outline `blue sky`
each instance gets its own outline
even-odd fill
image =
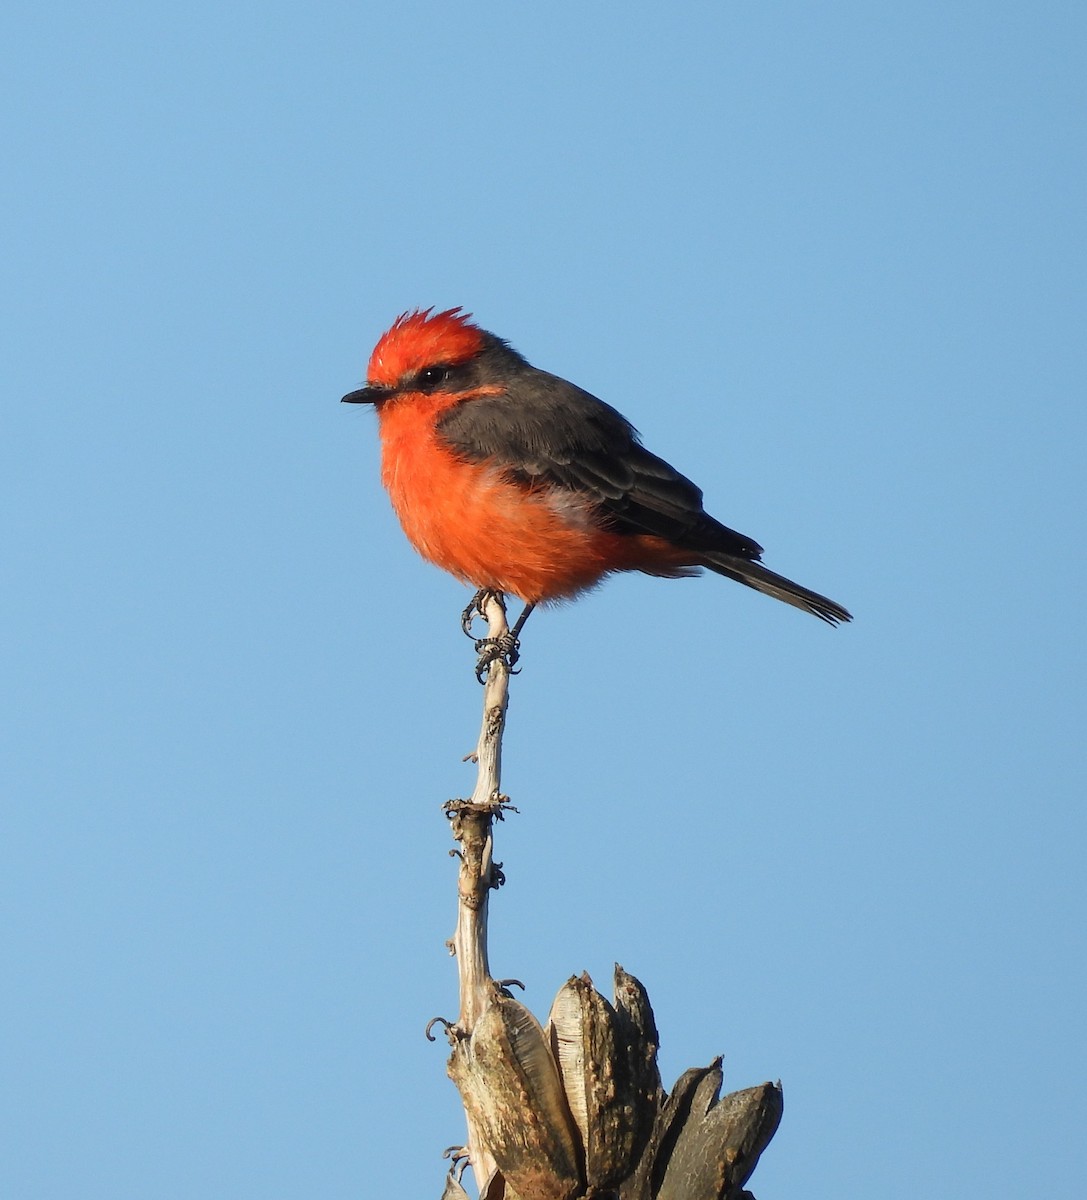
[[[622,408],[653,448],[702,484],[714,515],[765,544],[767,564],[847,604],[857,622],[837,631],[717,578],[671,583],[631,576],[530,622],[510,713],[504,784],[522,813],[502,826],[498,851],[510,880],[493,905],[492,962],[542,1015],[565,978],[586,968],[604,986],[616,959],[647,984],[662,1032],[665,1078],[723,1052],[729,1088],[781,1078],[786,1116],[751,1185],[759,1198],[1083,1193],[1083,958],[1084,228],[1084,9],[1073,4],[340,4],[211,6],[12,4],[0,19],[4,233],[0,766],[5,804],[0,832],[2,1093],[0,1193],[25,1200],[440,1195],[443,1148],[464,1136],[458,1101],[424,1023],[456,1010],[450,936],[455,883],[441,801],[469,791],[480,696],[457,620],[465,590],[412,555],[380,490],[373,414],[343,405],[381,331],[406,307],[462,305],[538,363]]]

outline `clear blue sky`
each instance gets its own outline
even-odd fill
[[[457,621],[465,590],[412,555],[380,489],[373,413],[340,405],[391,318],[413,305],[463,305],[529,357],[624,409],[652,447],[702,484],[713,513],[766,545],[768,564],[852,607],[856,624],[837,631],[725,581],[616,580],[579,604],[533,617],[511,710],[504,784],[522,813],[500,830],[509,882],[492,911],[495,971],[524,979],[537,1013],[572,972],[607,981],[616,958],[648,985],[662,1031],[666,1078],[722,1052],[730,1088],[781,1077],[786,1117],[751,1186],[760,1199],[1084,1194],[1084,909],[1084,117],[1087,8],[1063,3],[768,4],[54,4],[10,4],[0,18],[3,276],[0,929],[2,933],[0,1195],[18,1200],[268,1200],[441,1194],[442,1149],[464,1136],[459,1105],[425,1021],[454,1013],[453,868],[440,802],[469,790],[480,695]]]

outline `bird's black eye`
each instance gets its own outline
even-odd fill
[[[424,387],[431,388],[438,386],[444,381],[449,370],[443,366],[431,366],[420,371],[418,377],[419,384]]]

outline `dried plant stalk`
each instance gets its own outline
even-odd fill
[[[510,807],[501,790],[501,759],[510,674],[507,657],[499,655],[487,665],[481,732],[475,753],[477,780],[471,799],[450,801],[444,806],[459,850],[457,924],[450,946],[458,961],[459,1018],[446,1029],[452,1049],[447,1071],[461,1093],[469,1136],[447,1177],[443,1200],[465,1197],[457,1165],[467,1158],[484,1200],[743,1200],[745,1185],[781,1116],[781,1087],[769,1083],[722,1097],[720,1060],[685,1073],[666,1096],[657,1067],[658,1033],[648,997],[640,982],[616,965],[613,1003],[600,996],[587,975],[570,979],[557,994],[546,1028],[490,974],[487,949],[489,894],[504,881],[494,857],[493,826]],[[502,597],[488,594],[479,603],[488,624],[488,640],[502,647],[509,633]]]

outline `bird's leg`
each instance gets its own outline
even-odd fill
[[[511,673],[519,659],[519,636],[524,625],[535,606],[533,602],[527,604],[513,627],[498,638],[484,638],[477,641],[475,645],[478,656],[476,673],[480,683],[484,682],[486,670],[491,663],[500,657],[504,659]]]
[[[526,603],[526,605],[521,614],[510,632],[515,647],[516,647],[520,633],[528,618],[536,606],[535,602]]]

